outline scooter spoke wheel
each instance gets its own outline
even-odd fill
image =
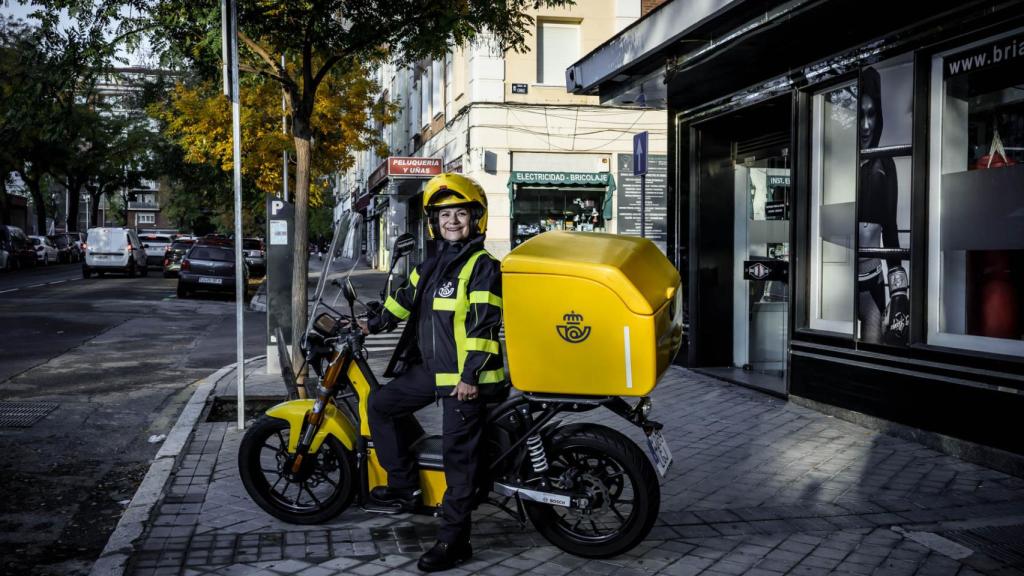
[[[585,495],[589,504],[586,508],[568,508],[531,502],[525,503],[527,512],[535,528],[548,540],[563,550],[580,556],[597,558],[614,556],[632,549],[648,534],[657,516],[660,503],[660,489],[658,479],[647,457],[634,443],[620,433],[602,426],[584,424],[567,427],[557,433],[548,444],[549,470],[545,473],[553,487]]]
[[[354,460],[352,455],[337,438],[329,436],[317,452],[306,456],[296,472],[294,468],[294,456],[288,452],[289,424],[284,420],[263,416],[247,431],[239,449],[239,472],[247,492],[260,507],[272,515],[286,522],[298,524],[315,524],[325,522],[343,511],[351,502],[356,484]]]

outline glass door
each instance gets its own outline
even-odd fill
[[[765,156],[751,156],[736,165],[735,176],[734,264],[737,268],[734,277],[734,307],[733,354],[734,366],[754,375],[759,379],[771,378],[779,379],[777,383],[764,382],[763,385],[785,388],[786,352],[789,298],[788,273],[790,227],[791,180],[788,150],[782,149]]]

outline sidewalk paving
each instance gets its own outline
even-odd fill
[[[493,507],[484,506],[474,515],[474,560],[447,574],[714,574],[959,574],[1024,574],[1024,481],[763,394],[673,366],[654,392],[652,417],[665,423],[665,435],[673,450],[675,462],[663,480],[660,518],[646,541],[629,553],[608,560],[589,560],[568,555]],[[153,504],[141,523],[141,534],[130,547],[120,526],[92,572],[137,575],[364,575],[417,573],[414,562],[433,542],[437,520],[416,515],[378,516],[350,508],[330,523],[316,526],[285,525],[262,511],[248,497],[238,478],[236,455],[243,434],[233,421],[201,421],[185,413],[179,425],[187,439],[176,454],[173,445],[154,465],[166,480],[156,494],[136,496]],[[214,400],[232,402],[236,394],[234,369],[220,371],[198,387],[191,408]],[[266,375],[264,359],[246,362],[246,396],[283,396],[280,377]],[[642,435],[609,411],[598,410],[573,417],[605,424],[627,433],[643,447]],[[439,428],[438,410],[431,405],[420,414],[427,430]],[[371,352],[371,365],[379,377],[387,360],[387,352]],[[361,282],[380,285],[382,275],[360,270]]]

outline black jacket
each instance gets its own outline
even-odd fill
[[[407,365],[422,362],[435,377],[438,387],[453,387],[459,380],[472,385],[503,385],[506,381],[499,341],[499,333],[502,317],[500,263],[483,249],[484,236],[477,236],[464,243],[441,242],[437,254],[418,265],[403,284],[387,299],[381,316],[369,322],[371,332],[393,329],[401,320],[408,320],[385,375],[391,377],[401,374]]]

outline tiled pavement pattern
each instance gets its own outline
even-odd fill
[[[676,460],[663,482],[660,519],[646,542],[623,556],[606,560],[588,560],[567,555],[494,508],[485,505],[477,514],[474,529],[475,559],[452,574],[757,574],[1024,574],[1024,481],[952,458],[910,442],[890,437],[760,394],[673,367],[654,393],[654,417],[662,420]],[[351,508],[330,524],[304,527],[282,524],[255,507],[239,484],[235,455],[242,435],[231,422],[198,423],[191,442],[127,569],[129,574],[303,575],[354,574],[362,575],[415,573],[417,556],[432,544],[436,519],[418,516],[376,516]],[[623,430],[621,419],[600,409],[583,415]]]

